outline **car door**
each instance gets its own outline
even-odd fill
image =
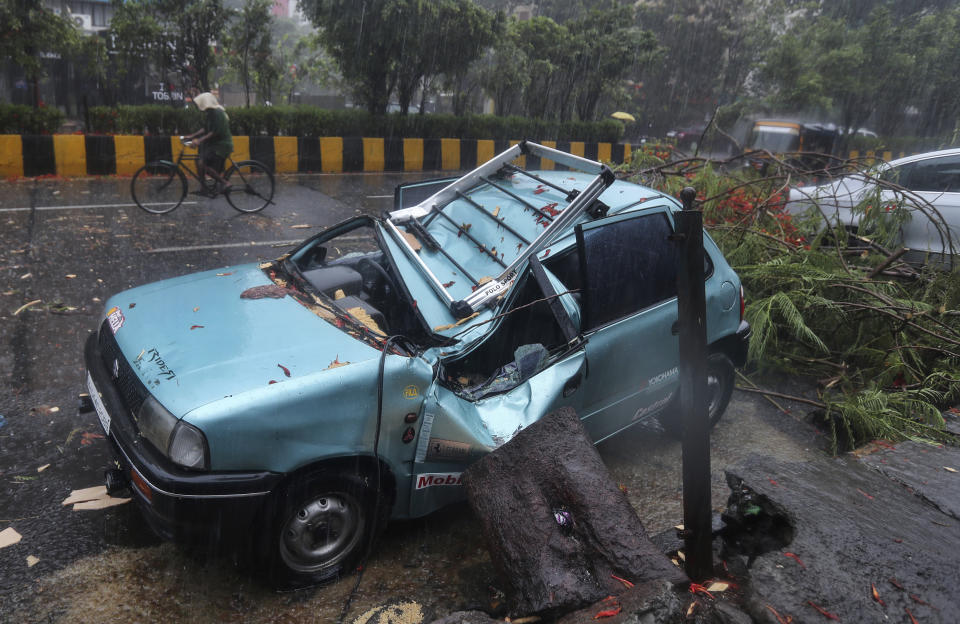
[[[947,232],[952,240],[955,252],[960,251],[960,154],[922,159],[904,166],[900,176],[900,184],[907,188],[926,204],[921,205],[909,221],[902,225],[903,245],[917,252],[939,254],[951,252]]]
[[[656,415],[668,402],[679,382],[678,336],[674,332],[677,315],[676,283],[677,247],[670,239],[673,232],[672,219],[664,209],[621,215],[578,226],[576,230],[581,279],[582,332],[586,340],[587,373],[582,390],[582,415],[588,432],[597,442],[636,422]]]
[[[524,277],[519,278],[508,309],[495,329],[476,346],[438,365],[438,377],[424,403],[422,421],[418,435],[410,495],[410,516],[422,515],[464,497],[460,481],[463,470],[472,462],[510,440],[514,435],[546,414],[561,407],[571,407],[580,412],[580,388],[584,375],[585,355],[578,329],[578,308],[571,295],[558,291],[559,282],[533,257]],[[482,370],[478,381],[469,380],[471,370]]]

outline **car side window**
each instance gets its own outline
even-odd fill
[[[582,329],[587,330],[596,328],[676,296],[677,247],[669,239],[672,228],[665,213],[659,212],[640,216],[628,215],[601,223],[578,226],[577,233],[581,270],[583,313]]]
[[[931,158],[913,163],[906,182],[900,181],[902,185],[914,191],[931,192],[960,192],[960,156],[946,156],[948,157]]]

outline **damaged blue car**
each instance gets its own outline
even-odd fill
[[[128,487],[154,530],[168,539],[187,540],[240,534],[259,570],[275,584],[291,586],[314,584],[351,571],[385,521],[422,516],[464,497],[460,476],[468,465],[550,411],[563,406],[575,408],[595,443],[646,419],[658,419],[667,432],[678,432],[677,247],[671,238],[678,201],[655,190],[618,180],[606,165],[526,141],[512,147],[462,177],[403,185],[396,190],[393,210],[379,218],[359,216],[326,229],[273,262],[238,266],[180,277],[130,289],[109,298],[99,328],[86,343],[87,389],[118,463],[106,476],[111,489]],[[749,334],[740,281],[712,240],[704,236],[710,420],[719,420],[732,393],[735,367],[744,363]]]

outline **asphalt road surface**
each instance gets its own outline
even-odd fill
[[[80,512],[61,504],[73,490],[100,485],[110,455],[94,413],[77,413],[77,395],[84,391],[83,342],[95,327],[105,299],[119,290],[152,281],[276,256],[322,227],[359,213],[376,214],[391,207],[392,189],[398,182],[435,177],[428,173],[407,174],[304,175],[278,178],[277,204],[256,215],[237,214],[224,200],[188,196],[188,202],[166,216],[146,214],[130,202],[129,179],[27,180],[0,183],[0,532],[12,527],[22,537],[18,543],[0,549],[0,621],[51,622],[163,621],[168,622],[336,622],[356,580],[351,576],[331,586],[278,594],[256,584],[224,557],[163,543],[150,533],[133,504]],[[457,505],[420,520],[391,524],[372,557],[345,621],[352,622],[369,609],[390,602],[416,601],[424,622],[462,608],[484,608],[497,600],[495,579],[477,524],[466,505]],[[681,522],[681,448],[652,425],[639,426],[600,446],[602,457],[631,500],[651,535]],[[819,439],[791,416],[758,397],[737,394],[713,436],[713,507],[723,509],[728,493],[722,469],[754,452],[799,461],[821,452]]]

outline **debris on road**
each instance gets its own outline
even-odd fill
[[[28,555],[26,558],[26,562],[28,567],[32,567],[38,563],[39,563],[40,559],[37,557],[33,555]]]
[[[72,491],[68,497],[61,504],[62,506],[73,505],[73,511],[86,510],[95,510],[102,509],[130,502],[131,498],[115,498],[108,495],[105,486],[95,486],[93,487]]]
[[[0,532],[0,548],[4,548],[15,544],[21,541],[22,537],[13,527],[9,527]]]
[[[12,315],[15,316],[27,309],[33,306],[42,302],[41,298],[29,302],[21,306],[14,311]]]
[[[409,602],[396,602],[371,608],[353,620],[353,624],[422,624],[424,620],[423,609],[419,603],[411,601]]]

